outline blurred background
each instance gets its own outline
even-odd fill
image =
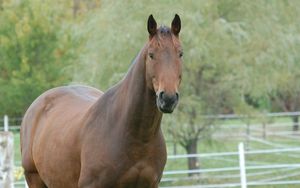
[[[180,103],[174,114],[164,116],[162,127],[166,138],[170,158],[166,167],[166,172],[161,186],[169,187],[176,186],[201,185],[209,187],[229,187],[240,186],[240,168],[234,169],[229,168],[239,165],[238,153],[227,154],[236,151],[240,142],[245,143],[247,178],[250,182],[249,186],[262,187],[298,187],[300,183],[300,165],[299,144],[300,138],[298,120],[300,108],[300,0],[254,0],[250,1],[234,0],[167,0],[163,1],[145,0],[136,1],[130,0],[117,1],[101,0],[54,0],[50,1],[32,0],[0,0],[0,116],[8,115],[10,127],[15,136],[15,150],[16,180],[22,180],[22,171],[20,167],[19,136],[18,132],[22,116],[34,99],[46,90],[57,86],[73,84],[87,84],[104,91],[120,80],[126,73],[133,59],[148,39],[146,24],[149,15],[153,14],[158,24],[170,25],[175,13],[180,15],[182,22],[182,29],[180,35],[184,51],[183,80],[181,87]],[[193,157],[185,154],[200,154]],[[264,154],[258,151],[271,151]],[[224,169],[219,171],[208,169]],[[185,156],[176,158],[180,154]],[[0,120],[1,125],[5,120]]]

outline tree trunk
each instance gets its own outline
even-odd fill
[[[294,116],[292,117],[293,123],[293,131],[298,131],[299,129],[299,117],[298,116]]]
[[[192,139],[194,140],[190,140],[190,141],[185,147],[186,150],[188,154],[196,154],[197,152],[197,141],[199,140],[195,139]],[[199,161],[197,157],[191,157],[193,158],[188,158],[188,169],[191,170],[195,169],[199,169]],[[198,174],[200,173],[194,173],[193,174],[189,174],[187,175],[192,176]]]

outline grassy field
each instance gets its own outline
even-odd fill
[[[256,137],[259,140],[250,140],[243,136],[246,128],[243,123],[236,121],[226,121],[221,127],[216,129],[215,134],[217,135],[208,140],[200,140],[198,146],[198,152],[202,154],[207,153],[234,152],[238,152],[238,145],[240,142],[244,142],[249,150],[259,150],[274,149],[276,145],[283,145],[287,147],[299,147],[299,139],[295,139],[297,135],[295,137],[267,136],[267,138],[263,138],[261,133],[256,131],[257,132],[251,130],[250,134]],[[197,174],[193,180],[188,180],[168,182],[162,182],[161,186],[180,185],[215,184],[230,183],[236,183],[240,181],[239,170],[234,170],[236,171],[213,172]],[[268,165],[277,164],[300,164],[300,152],[286,152],[281,153],[246,155],[246,166]],[[247,181],[278,180],[299,180],[300,175],[299,168],[280,168],[276,169],[247,170]],[[238,167],[239,164],[238,155],[233,156],[207,157],[199,158],[199,168],[204,169]],[[169,159],[164,171],[187,170],[187,158],[183,159]],[[15,163],[17,167],[20,166],[21,155],[19,146],[20,142],[19,132],[14,132],[15,152]],[[176,154],[186,154],[185,150],[178,144],[167,142],[168,154],[173,156],[176,146]],[[284,131],[291,131],[291,125],[284,127],[272,127],[267,128],[268,134]],[[298,185],[274,185],[270,186],[254,186],[260,188],[264,187],[277,188],[295,188],[300,186]],[[164,176],[164,178],[186,178],[187,174],[180,175]],[[284,123],[286,122],[290,124],[289,119],[281,119],[275,123]],[[251,122],[257,126],[258,122]],[[222,133],[220,138],[218,133]],[[233,125],[237,125],[238,126],[231,127]]]
[[[209,140],[203,140],[199,142],[198,153],[206,153],[234,152],[238,150],[238,145],[240,142],[244,142],[249,151],[258,150],[268,150],[278,148],[284,148],[299,147],[299,132],[293,133],[290,118],[279,118],[278,120],[274,119],[267,126],[265,130],[266,136],[264,137],[262,124],[258,121],[253,120],[250,124],[249,129],[249,140],[246,136],[247,128],[246,124],[233,120],[226,121],[219,129],[216,129],[215,136]],[[273,169],[259,169],[247,170],[247,178],[248,182],[269,181],[281,181],[292,180],[299,181],[300,173],[298,168],[275,168]],[[281,153],[257,154],[246,155],[246,166],[251,166],[289,164],[300,164],[300,152],[279,152]],[[178,181],[172,184],[171,185],[196,185],[232,183],[236,183],[240,181],[239,170],[234,171],[216,172],[203,173],[199,174],[196,180],[190,181]],[[238,167],[239,163],[238,155],[232,156],[210,157],[199,158],[199,162],[200,168],[205,169]],[[179,160],[169,160],[166,167],[166,171],[187,169],[187,159],[181,159]],[[295,188],[300,186],[291,184],[292,185],[277,185],[249,186],[252,187],[257,187],[261,188],[265,187],[276,188]],[[173,149],[173,145],[169,144],[168,148],[172,154]],[[179,153],[184,152],[184,150],[176,149]],[[279,135],[284,133],[290,133],[290,135]],[[170,184],[161,183],[164,185],[170,185]]]

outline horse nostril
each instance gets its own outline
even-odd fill
[[[176,93],[171,95],[167,94],[166,93],[162,91],[162,92],[159,93],[159,99],[163,101],[168,104],[170,104],[175,102],[179,99],[179,95],[176,91]]]
[[[163,99],[164,95],[164,92],[162,90],[159,94],[159,98],[162,99]]]
[[[161,112],[166,113],[172,113],[178,102],[179,96],[180,95],[176,92],[174,93],[170,93],[170,94],[163,91],[162,91],[158,93],[157,98],[157,105],[159,108]]]

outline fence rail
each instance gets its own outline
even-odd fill
[[[195,170],[181,170],[165,171],[163,177],[162,182],[174,182],[182,180],[198,179],[199,177],[179,177],[171,178],[166,176],[175,175],[201,173],[218,172],[235,171],[240,171],[242,167],[245,169],[244,173],[247,178],[246,172],[247,170],[276,169],[295,170],[300,170],[300,163],[288,164],[261,165],[251,166],[246,166],[244,161],[240,166],[224,168],[201,169]],[[233,183],[215,184],[211,184],[207,185],[203,184],[202,185],[184,186],[159,186],[162,188],[206,188],[220,187],[224,188],[229,187],[240,187],[244,184],[244,188],[247,186],[275,185],[283,185],[294,184],[292,185],[300,184],[300,180],[273,181],[268,181],[264,180],[258,181],[251,181],[247,182],[245,178],[240,182]],[[240,155],[244,156],[258,154],[267,154],[289,152],[300,152],[300,147],[296,148],[277,149],[269,150],[244,151],[240,149],[239,152],[212,153],[202,154],[185,155],[173,156],[175,155],[168,156],[168,160],[175,160],[188,158],[193,157],[198,157],[205,158],[225,156]],[[22,182],[19,181],[14,183],[17,186],[24,186],[25,184],[22,180]],[[300,174],[299,172],[295,174],[290,174],[294,176],[299,176]],[[236,175],[236,177],[242,177],[237,175]],[[248,175],[251,176],[251,174]]]
[[[240,187],[245,184],[248,186],[286,185],[290,184],[299,187],[300,181],[300,148],[296,142],[277,142],[277,140],[295,140],[299,141],[300,136],[300,132],[293,131],[292,127],[295,123],[290,120],[283,118],[283,121],[278,122],[258,123],[258,121],[251,123],[242,120],[240,125],[234,119],[241,119],[257,117],[267,117],[271,118],[278,117],[285,117],[300,116],[300,112],[294,112],[290,113],[273,113],[254,116],[238,115],[227,115],[207,116],[204,118],[212,118],[224,120],[225,124],[214,125],[219,131],[213,132],[212,138],[221,140],[226,139],[236,140],[245,143],[245,149],[243,154],[239,151],[211,153],[191,154],[182,154],[178,155],[175,148],[174,155],[168,155],[168,162],[184,160],[185,161],[189,158],[198,158],[202,160],[210,160],[219,161],[218,165],[223,161],[228,166],[212,166],[199,169],[188,170],[183,168],[164,171],[161,186],[161,188],[195,188],[199,187],[203,188],[220,187],[224,188],[229,187]],[[8,130],[12,131],[19,130],[22,118],[0,118],[0,123],[3,124],[8,121],[7,126],[0,126],[0,130]],[[296,160],[292,163],[283,162],[273,163],[263,157],[268,155],[275,155],[279,157],[285,156]],[[258,149],[248,144],[251,143],[260,143],[270,149]],[[15,182],[15,187],[24,187],[24,180]],[[175,186],[178,181],[182,185],[186,182],[185,186]],[[20,161],[15,161],[15,165],[20,166]],[[244,156],[244,164],[239,161]],[[240,169],[244,167],[244,171]],[[193,181],[193,185],[189,184]],[[175,142],[174,147],[177,147]],[[194,176],[188,176],[189,174]],[[244,178],[240,178],[244,175]]]
[[[226,178],[240,178],[240,182],[233,183],[213,184],[201,184],[201,186],[166,186],[160,188],[181,188],[185,187],[190,188],[199,187],[203,188],[216,187],[240,187],[245,188],[248,186],[271,185],[275,185],[300,184],[300,180],[271,181],[274,180],[278,180],[291,177],[300,177],[300,172],[293,173],[289,173],[285,175],[280,176],[267,179],[263,179],[259,181],[251,181],[247,182],[247,177],[250,177],[254,175],[271,173],[279,173],[278,169],[280,170],[284,169],[285,171],[294,170],[299,171],[300,167],[300,163],[269,164],[265,165],[246,165],[246,160],[247,156],[252,155],[261,155],[274,154],[278,153],[283,154],[288,152],[291,153],[300,153],[300,147],[279,149],[259,150],[249,151],[245,151],[242,143],[239,143],[239,152],[210,153],[204,154],[172,155],[168,156],[168,160],[177,160],[191,158],[209,158],[220,157],[235,156],[239,156],[239,164],[237,160],[237,166],[229,167],[217,168],[201,169],[183,170],[179,170],[165,171],[163,177],[162,182],[175,182],[193,180],[197,179],[201,179],[204,173],[206,174],[218,172],[240,171],[239,175],[235,174],[234,176],[230,175],[223,177]],[[247,174],[246,172],[252,170],[274,170],[267,172],[252,173]],[[179,177],[175,175],[186,175],[188,174],[202,174],[199,176],[191,177],[181,176]],[[205,176],[209,178],[209,175]],[[216,175],[213,175],[215,179]]]
[[[202,185],[193,185],[177,186],[173,186],[159,187],[162,188],[224,188],[237,187],[241,187],[241,184],[239,183],[229,183],[227,184],[220,184]],[[275,185],[296,185],[300,184],[300,181],[283,181],[265,182],[257,182],[253,181],[255,182],[248,182],[247,185],[250,186],[258,186]]]

